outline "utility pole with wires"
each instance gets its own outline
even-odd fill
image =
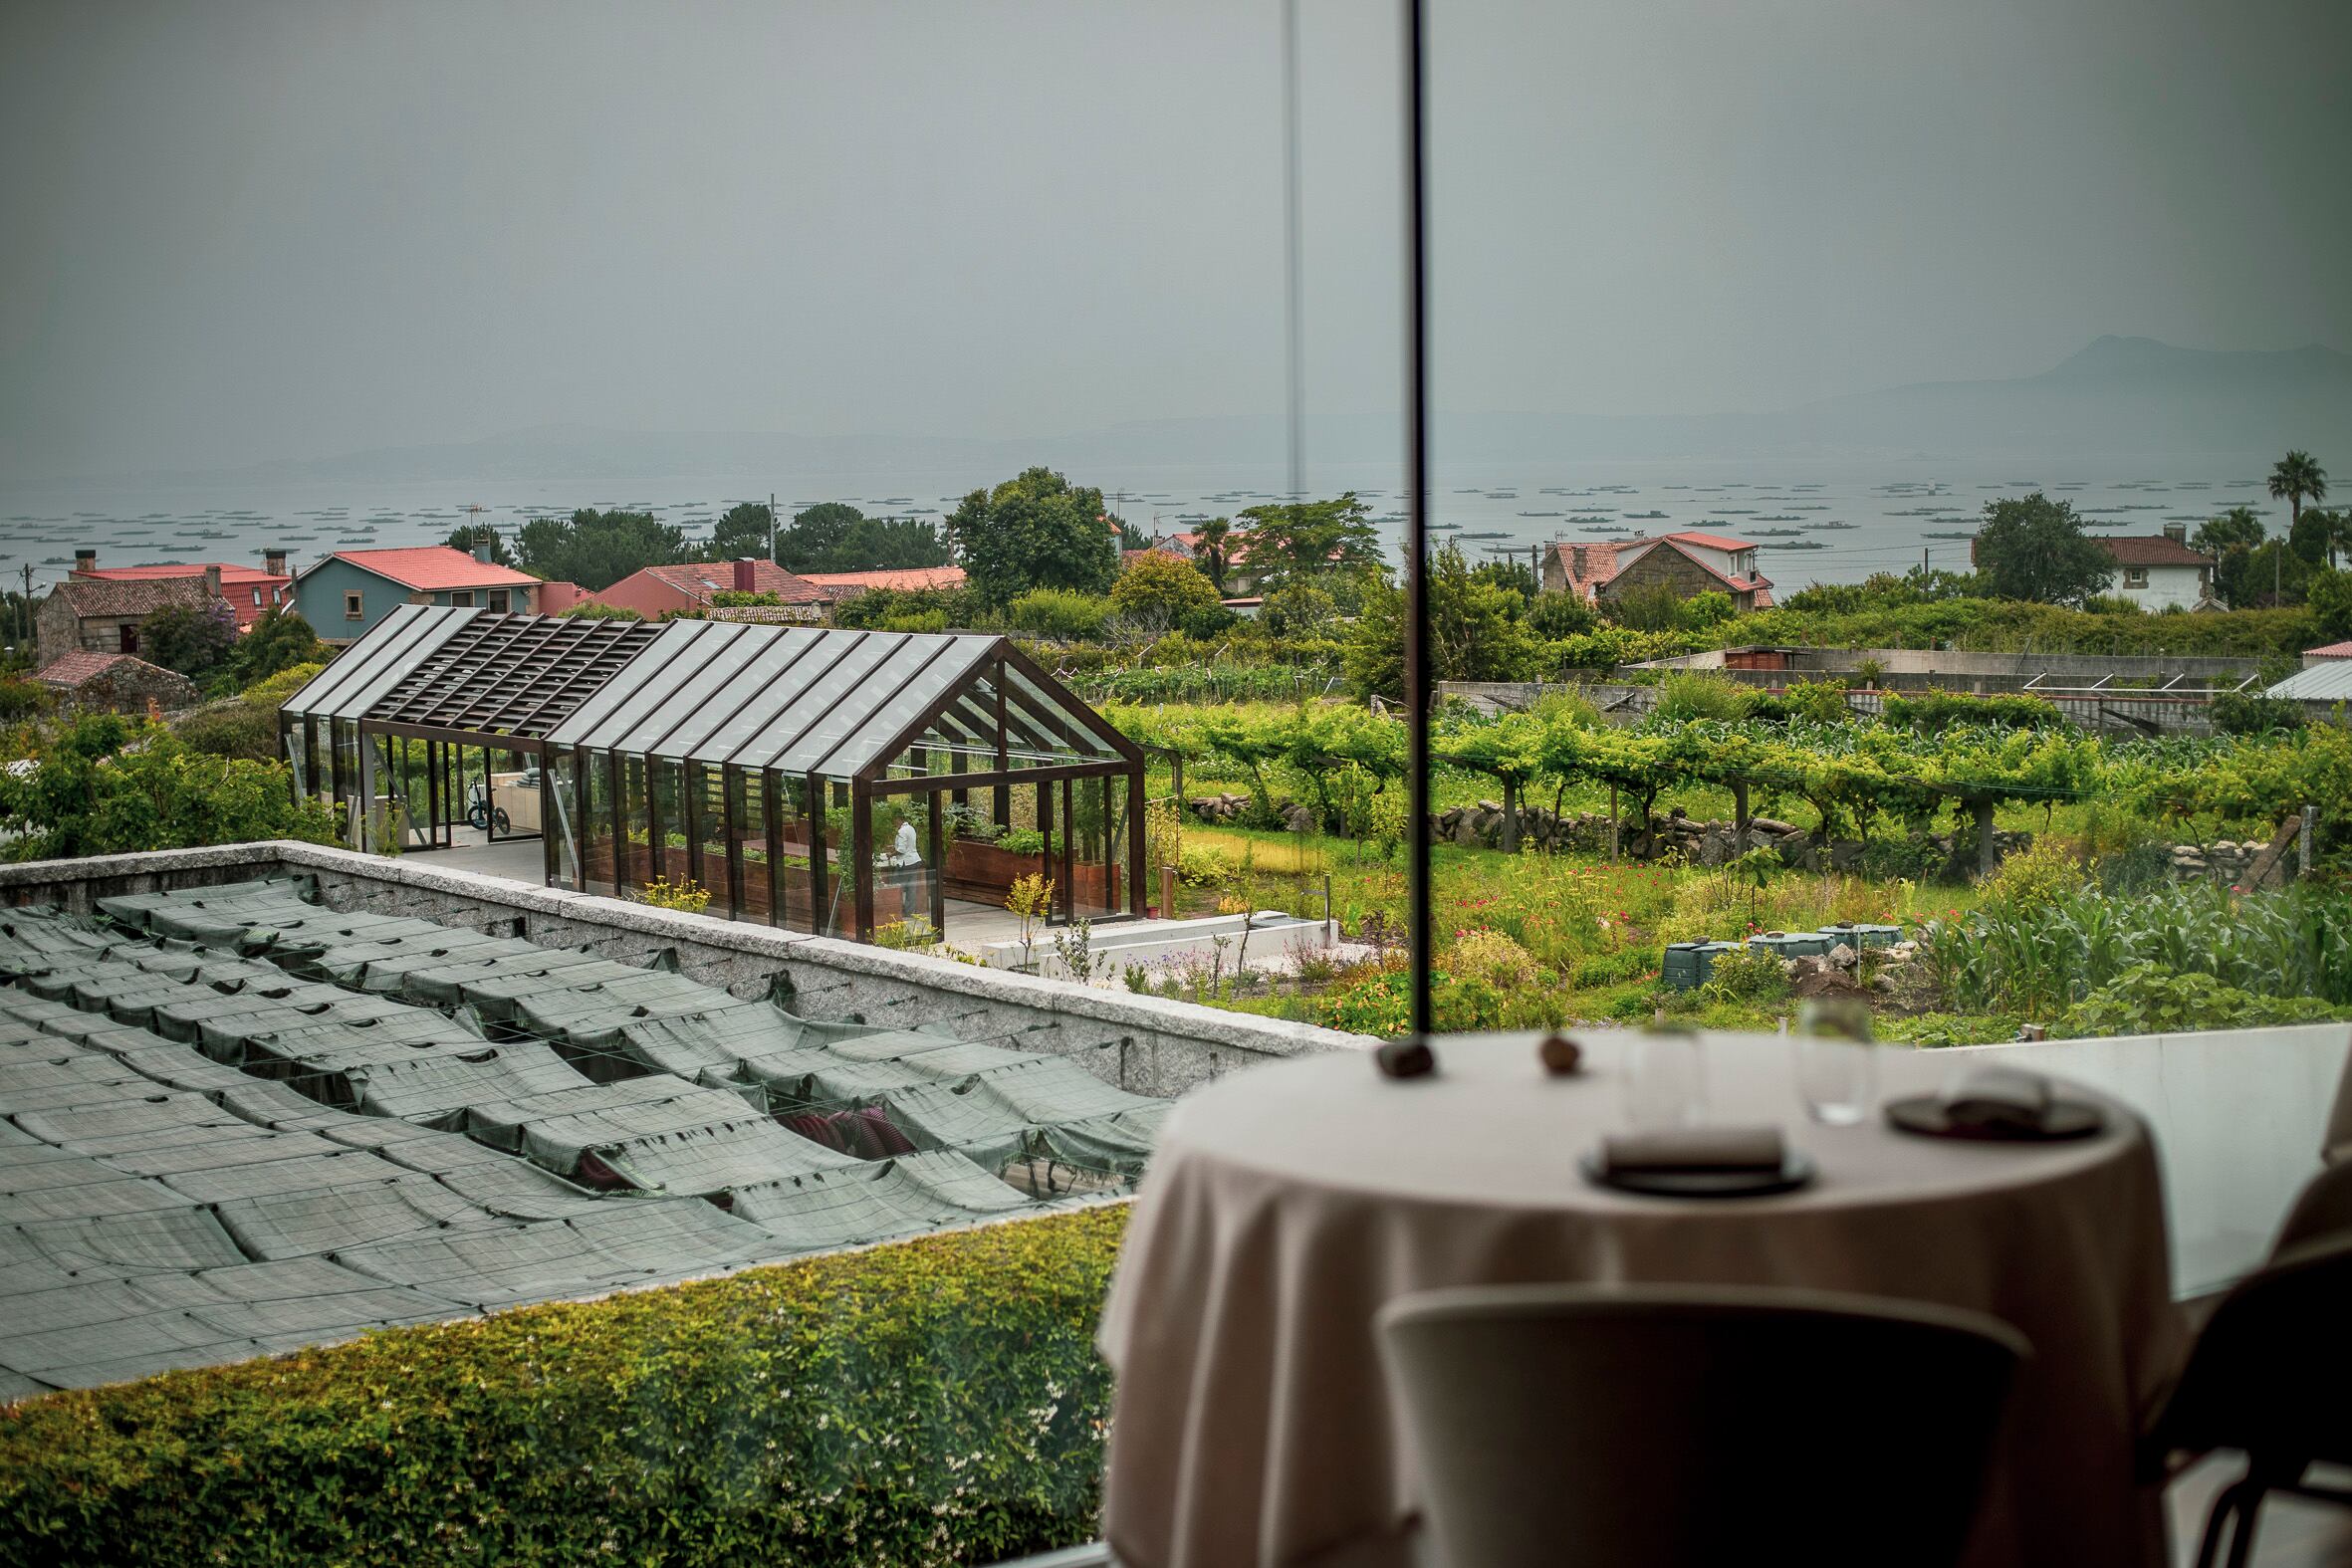
[[[22,601],[23,606],[22,617],[23,628],[19,649],[33,642],[35,634],[34,613],[32,598],[33,565],[28,561],[22,567],[24,586]]]
[[[768,514],[767,543],[767,558],[771,562],[775,562],[775,556],[777,513],[777,498],[775,492],[771,492]]]

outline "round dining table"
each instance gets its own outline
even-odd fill
[[[1629,1127],[1627,1082],[1642,1035],[1601,1030],[1584,1035],[1581,1071],[1547,1075],[1531,1034],[1457,1035],[1435,1043],[1437,1070],[1424,1077],[1384,1077],[1367,1053],[1335,1052],[1241,1071],[1186,1096],[1170,1114],[1132,1217],[1097,1338],[1117,1377],[1104,1497],[1104,1536],[1124,1568],[1280,1568],[1412,1563],[1418,1491],[1406,1437],[1381,1375],[1372,1318],[1384,1302],[1429,1288],[1511,1282],[1797,1286],[1975,1309],[2011,1324],[2029,1341],[1966,1562],[2154,1568],[2164,1551],[2159,1496],[2135,1465],[2135,1437],[2178,1366],[2185,1340],[2170,1294],[2164,1198],[2148,1130],[2128,1108],[2085,1089],[2060,1088],[2106,1112],[2102,1131],[2065,1142],[1998,1143],[1919,1137],[1872,1117],[1840,1127],[1809,1120],[1787,1036],[1712,1034],[1698,1038],[1706,1123],[1776,1127],[1818,1167],[1808,1186],[1775,1196],[1704,1199],[1639,1196],[1591,1184],[1578,1158]],[[1880,1097],[1942,1091],[1959,1066],[1932,1050],[1873,1048]]]

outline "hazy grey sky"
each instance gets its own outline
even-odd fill
[[[1283,394],[1279,3],[627,3],[8,0],[0,32],[0,466],[23,475],[304,457],[570,421],[632,428],[1041,436],[1119,420],[1275,411]],[[2214,347],[2352,346],[2352,5],[2340,0],[1653,0],[1605,5],[1432,0],[1438,394],[1451,407],[1643,412],[1770,406],[1905,380],[2031,373],[2108,332]],[[1308,397],[1323,410],[1372,410],[1393,401],[1397,299],[1394,6],[1303,0]]]

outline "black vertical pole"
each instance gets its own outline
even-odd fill
[[[1422,1037],[1434,1032],[1431,994],[1432,931],[1428,821],[1429,797],[1426,542],[1428,495],[1427,452],[1425,96],[1423,0],[1404,0],[1406,237],[1406,476],[1407,482],[1405,689],[1408,751],[1408,925],[1411,1033]]]

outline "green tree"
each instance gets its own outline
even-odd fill
[[[834,551],[855,526],[865,521],[865,515],[857,507],[841,502],[822,502],[796,513],[790,524],[777,533],[775,561],[790,571],[801,572],[825,570]]]
[[[290,607],[270,607],[236,643],[229,660],[230,672],[241,689],[298,665],[324,660],[326,652],[306,618]]]
[[[942,532],[927,520],[915,517],[867,518],[853,526],[834,549],[825,564],[808,569],[826,571],[854,571],[916,568],[947,565],[952,561],[952,552]]]
[[[2103,591],[2114,574],[2114,561],[2105,549],[2085,534],[2070,505],[2035,492],[2021,499],[2005,499],[1988,503],[1976,543],[1976,560],[1998,597],[2075,605]]]
[[[2337,553],[2352,543],[2352,514],[2313,507],[2305,511],[2290,527],[2289,548],[2311,565],[2332,568],[2336,563]]]
[[[1215,586],[1221,598],[1226,595],[1226,578],[1230,562],[1230,538],[1233,526],[1229,518],[1217,517],[1200,524],[1195,531],[1197,542],[1195,548],[1199,566]]]
[[[969,585],[987,605],[1003,606],[1036,588],[1062,588],[1089,595],[1106,594],[1116,574],[1120,555],[1097,488],[1071,486],[1065,477],[1041,465],[987,491],[971,491],[946,521],[947,532],[966,570]]]
[[[1120,571],[1110,590],[1111,603],[1121,614],[1162,628],[1181,624],[1188,613],[1221,604],[1216,588],[1189,560],[1156,550],[1140,556]]]
[[[1577,595],[1562,591],[1547,591],[1538,594],[1529,606],[1527,618],[1530,629],[1538,636],[1549,641],[1590,632],[1600,622],[1597,613]]]
[[[1524,600],[1531,603],[1538,593],[1538,584],[1532,570],[1526,562],[1515,558],[1488,560],[1473,568],[1474,578],[1518,591]]]
[[[765,559],[770,556],[773,513],[766,503],[744,502],[731,507],[714,525],[710,542],[710,555],[713,560],[727,560],[745,558]]]
[[[1526,678],[1533,669],[1537,645],[1524,618],[1524,602],[1514,590],[1476,579],[1457,549],[1449,544],[1430,559],[1428,584],[1429,633],[1425,648],[1430,680],[1502,681]],[[1402,696],[1406,598],[1402,588],[1382,583],[1365,591],[1363,606],[1341,654],[1348,681],[1359,693]]]
[[[1351,491],[1329,500],[1262,505],[1240,513],[1240,531],[1250,571],[1262,589],[1302,575],[1315,576],[1328,572],[1345,572],[1381,563],[1378,535],[1372,524],[1370,508]]]
[[[238,638],[233,615],[226,604],[216,601],[203,606],[169,605],[150,613],[141,623],[139,637],[140,656],[148,662],[179,673],[201,683],[227,665]]]
[[[2191,548],[2219,559],[2234,548],[2251,550],[2263,542],[2266,531],[2258,515],[2250,507],[2238,506],[2230,509],[2221,516],[2202,522],[2189,541]]]
[[[2303,504],[2307,501],[2316,503],[2324,500],[2327,494],[2327,475],[2306,451],[2290,450],[2273,468],[2267,482],[2268,493],[2273,499],[2285,499],[2290,507],[2290,540],[2295,526],[2301,523]]]
[[[2352,570],[2330,568],[2313,574],[2306,583],[2306,600],[2318,622],[2321,636],[2331,641],[2352,639]]]
[[[519,564],[497,531],[487,525],[469,522],[454,529],[445,542],[448,547],[469,555],[473,554],[478,544],[487,543],[489,550],[489,559],[492,563],[515,569]]]
[[[695,553],[680,527],[659,522],[651,513],[582,509],[567,520],[536,518],[517,531],[518,568],[547,579],[573,581],[591,591],[603,589],[645,567],[695,560]]]
[[[2229,607],[2252,609],[2292,605],[2303,602],[2305,584],[2315,568],[2283,539],[2271,539],[2250,550],[2234,548],[2225,555],[2216,571],[2217,594]]]
[[[160,725],[110,715],[86,715],[41,737],[32,768],[0,772],[0,858],[30,860],[188,847],[276,838],[330,843],[335,837],[334,812],[316,800],[295,801],[288,767],[282,763],[238,760],[197,753]]]
[[[1261,609],[1260,622],[1270,636],[1288,641],[1329,635],[1338,618],[1337,608],[1331,594],[1307,582],[1298,582],[1279,589],[1266,596]]]

